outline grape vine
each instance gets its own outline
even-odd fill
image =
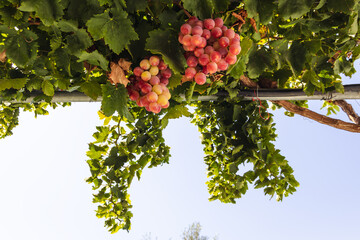
[[[233,203],[246,192],[251,183],[256,188],[263,188],[265,193],[280,200],[294,192],[298,184],[287,161],[274,146],[276,135],[272,117],[263,120],[264,108],[259,110],[255,102],[244,102],[238,96],[239,91],[251,87],[263,87],[293,89],[300,88],[310,95],[317,91],[344,91],[340,73],[350,77],[355,71],[353,62],[360,57],[358,12],[360,8],[358,1],[348,0],[341,4],[334,0],[322,1],[313,0],[307,1],[285,0],[277,1],[241,0],[82,0],[2,0],[0,6],[0,139],[10,135],[17,124],[20,110],[32,111],[36,114],[47,114],[46,107],[58,107],[51,100],[57,91],[73,92],[78,90],[93,99],[102,99],[99,115],[105,121],[94,134],[95,141],[89,144],[87,155],[91,174],[87,181],[95,189],[94,202],[98,204],[97,216],[105,219],[105,226],[113,233],[121,229],[129,230],[131,225],[131,205],[128,190],[134,177],[140,178],[144,168],[169,163],[170,152],[162,136],[162,131],[172,119],[184,116],[190,118],[202,134],[209,179],[207,183],[211,200]],[[216,101],[202,102],[196,101],[197,97],[216,94],[219,90],[229,95]],[[23,103],[35,91],[40,93],[31,103]],[[242,174],[241,164],[245,164],[252,169]],[[298,106],[306,107],[306,102],[295,102]]]

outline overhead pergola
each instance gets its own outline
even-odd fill
[[[356,99],[360,99],[360,84],[354,84],[350,85],[344,85],[344,93],[340,93],[335,91],[324,93],[316,91],[313,95],[309,96],[301,89],[261,89],[241,90],[238,94],[238,96],[243,98],[243,100],[252,100],[255,98],[259,100],[268,100],[272,101],[287,100],[333,100]],[[76,91],[72,92],[68,92],[56,91],[51,101],[54,102],[99,102],[103,99],[99,96],[96,100],[92,99],[83,93]],[[224,91],[219,91],[216,95],[202,96],[195,96],[193,100],[206,101],[215,100],[220,97],[224,97],[228,96],[228,93]],[[29,103],[34,101],[34,99],[42,94],[42,92],[37,92],[33,91],[30,96],[25,102]],[[185,99],[185,95],[181,95],[182,98]]]

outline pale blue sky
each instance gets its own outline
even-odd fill
[[[360,235],[360,199],[359,176],[360,162],[359,151],[360,135],[335,129],[298,116],[291,118],[284,116],[281,110],[274,113],[278,136],[276,145],[289,161],[300,184],[296,193],[280,202],[263,195],[262,189],[258,190],[250,189],[244,198],[238,200],[236,205],[217,202],[209,202],[206,186],[206,168],[203,162],[203,154],[197,129],[184,118],[170,122],[165,132],[166,141],[171,148],[172,157],[169,164],[157,168],[144,170],[141,181],[134,181],[130,194],[134,206],[131,233],[121,232],[114,235],[109,234],[103,226],[103,219],[97,219],[94,210],[96,206],[92,203],[91,186],[83,180],[90,175],[86,160],[87,143],[91,141],[95,126],[101,124],[96,113],[100,105],[96,103],[79,103],[67,108],[60,108],[50,112],[50,116],[40,116],[36,120],[31,113],[21,113],[20,124],[14,131],[14,135],[0,141],[1,167],[0,181],[2,185],[0,200],[0,239],[5,240],[76,240],[82,239],[93,240],[104,239],[141,240],[143,235],[150,232],[160,240],[179,239],[183,230],[191,223],[197,221],[203,226],[203,234],[209,236],[217,235],[220,240],[255,239],[281,240],[294,239],[358,240]],[[310,102],[311,109],[319,110],[319,101]],[[360,113],[360,105],[353,101],[355,109]],[[358,77],[352,83],[359,83]],[[342,114],[337,116],[347,120]]]

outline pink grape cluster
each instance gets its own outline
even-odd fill
[[[197,84],[202,85],[206,82],[206,75],[215,73],[219,71],[224,71],[228,69],[229,65],[235,64],[237,60],[237,56],[241,51],[239,34],[236,34],[233,29],[228,29],[223,23],[222,18],[199,20],[195,17],[191,17],[186,23],[181,26],[178,39],[186,52],[185,55],[188,67],[185,71],[185,75],[183,78],[183,82],[187,81],[191,81],[194,79]]]
[[[169,100],[171,95],[167,86],[172,73],[171,71],[161,58],[157,56],[152,56],[148,59],[143,59],[140,63],[140,67],[135,67],[133,71],[133,75],[129,76],[130,83],[127,88],[130,100],[136,101],[138,106],[147,108],[145,110],[155,113],[159,113],[163,108],[167,108],[169,105]]]

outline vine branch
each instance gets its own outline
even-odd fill
[[[298,106],[288,101],[284,100],[280,100],[274,101],[274,100],[270,102],[280,105],[287,110],[291,112],[308,118],[323,124],[336,128],[351,132],[355,132],[360,133],[360,118],[355,112],[351,105],[344,100],[335,100],[334,103],[342,108],[342,109],[348,116],[353,123],[346,122],[338,119],[331,118],[315,112],[303,107]],[[243,74],[240,78],[241,83],[245,86],[251,88],[255,88],[262,87],[259,84],[253,81],[244,75]]]

